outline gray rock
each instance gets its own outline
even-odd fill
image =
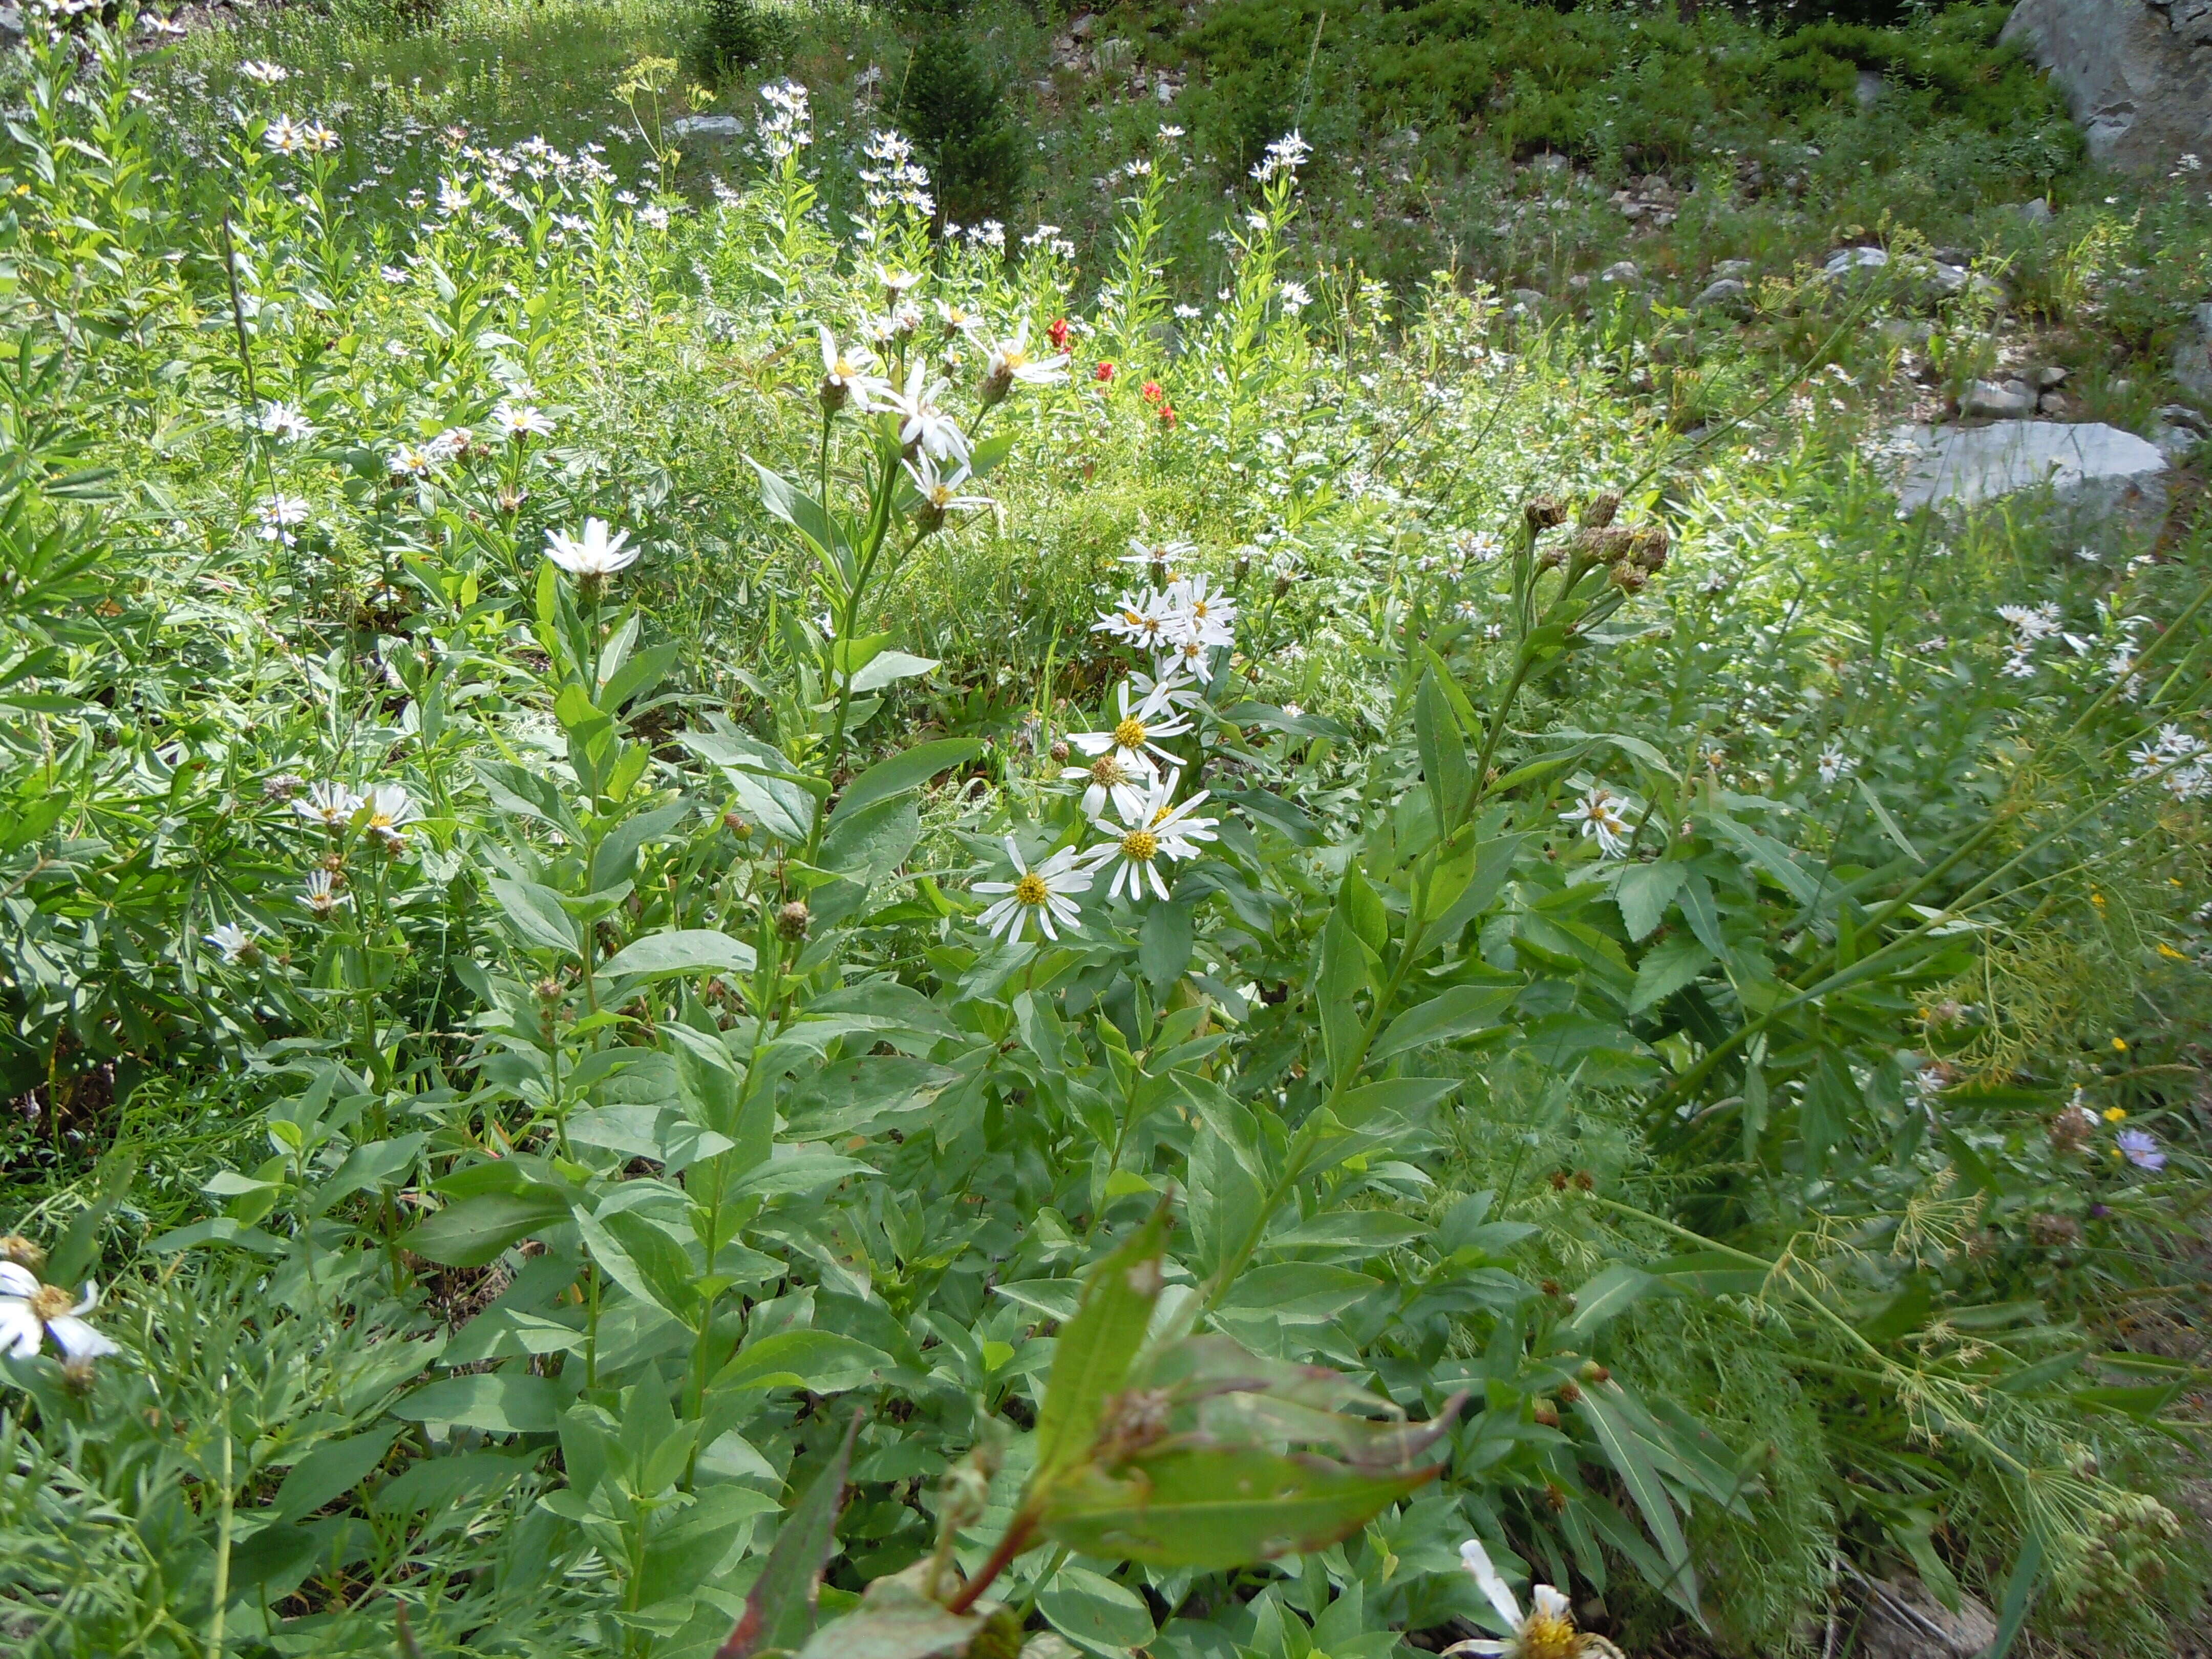
[[[1968,418],[1988,418],[2003,421],[2019,419],[2035,413],[2037,393],[2018,380],[2009,380],[2001,384],[1985,380],[1974,380],[1960,398],[1961,415]]]
[[[2182,426],[2160,422],[2153,426],[2148,434],[2150,441],[2167,461],[2177,465],[2185,464],[2193,457],[2203,441],[2202,434]]]
[[[1571,158],[1564,155],[1547,152],[1533,156],[1528,164],[1530,167],[1539,171],[1554,173],[1565,173],[1571,168]]]
[[[2062,366],[2048,366],[2039,370],[2036,378],[2036,384],[2042,389],[2047,391],[2063,386],[2069,378],[2069,371]]]
[[[2191,396],[2212,403],[2212,303],[2197,306],[2189,334],[2176,346],[2172,366],[2173,377]]]
[[[1887,250],[1876,246],[1863,246],[1840,249],[1831,255],[1825,265],[1826,273],[1832,277],[1842,276],[1857,270],[1880,269],[1889,264],[1890,257]]]
[[[1723,278],[1711,283],[1695,297],[1692,303],[1696,308],[1720,307],[1731,309],[1741,308],[1747,301],[1749,291],[1747,283],[1735,278]]]
[[[1637,286],[1641,284],[1643,279],[1640,269],[1634,261],[1622,260],[1607,267],[1599,276],[1599,281],[1626,286]]]
[[[1712,269],[1712,278],[1718,280],[1744,280],[1748,278],[1753,268],[1753,261],[1738,258],[1720,261]]]
[[[1924,345],[1933,335],[1933,325],[1926,320],[1902,319],[1886,319],[1877,325],[1877,332],[1887,344],[1905,349],[1917,348]]]
[[[2162,406],[2155,411],[2156,416],[2166,423],[2185,428],[2203,436],[2212,435],[2212,424],[2203,413],[2185,404],[2175,404]]]
[[[1990,1647],[1997,1634],[1996,1620],[1984,1603],[1963,1592],[1959,1613],[1948,1611],[1917,1579],[1908,1577],[1899,1581],[1869,1582],[1856,1651],[1865,1659],[1975,1659]]]
[[[2167,460],[2151,442],[2108,425],[2009,420],[1979,428],[1900,427],[1895,435],[1909,454],[1897,490],[1900,509],[1966,510],[2028,491],[2048,488],[2051,516],[2060,537],[2092,544],[2155,532],[2166,514]]]
[[[1073,40],[1079,41],[1086,40],[1095,30],[1098,21],[1095,14],[1085,12],[1074,19],[1068,26],[1067,33]]]
[[[1884,78],[1878,71],[1863,69],[1858,72],[1855,87],[1855,97],[1861,108],[1870,108],[1880,100],[1886,84]]]
[[[2074,404],[2061,392],[2055,390],[2043,392],[2037,400],[2037,413],[2046,420],[2067,420],[2071,418],[2075,412]]]
[[[1510,291],[1516,307],[1533,313],[1540,312],[1546,304],[1547,297],[1543,292],[1526,288],[1516,288]]]
[[[667,124],[667,132],[678,139],[694,137],[718,141],[731,141],[741,137],[746,131],[745,124],[738,117],[724,115],[691,115],[675,118]]]
[[[2054,215],[2047,198],[2037,198],[2020,205],[2019,210],[2021,216],[2031,223],[2047,224],[2052,221]]]
[[[2094,160],[2102,164],[2138,172],[2167,172],[2182,153],[2212,154],[2212,0],[2020,0],[2000,39],[2022,43],[2062,86]]]

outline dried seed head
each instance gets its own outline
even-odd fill
[[[558,978],[549,975],[539,979],[533,987],[533,994],[540,1002],[549,1006],[559,1001],[564,992],[563,984]]]
[[[833,415],[846,404],[849,398],[849,388],[837,377],[825,375],[821,382],[818,393],[820,404],[825,414]]]
[[[35,1241],[19,1234],[0,1235],[0,1258],[14,1262],[35,1274],[43,1270],[47,1259],[46,1250]]]
[[[307,787],[307,781],[296,775],[285,773],[272,776],[264,781],[263,791],[264,799],[275,803],[289,802]]]
[[[1582,1390],[1575,1382],[1564,1382],[1559,1386],[1558,1397],[1561,1402],[1571,1405],[1580,1400],[1582,1396]]]
[[[1553,1190],[1559,1192],[1563,1192],[1566,1190],[1571,1177],[1569,1171],[1559,1170],[1553,1172],[1550,1177],[1550,1182]]]
[[[1649,579],[1645,571],[1636,564],[1625,562],[1613,567],[1611,580],[1626,593],[1634,593],[1641,591],[1648,583]]]
[[[2084,1106],[2075,1104],[2063,1109],[2051,1120],[2047,1131],[2050,1145],[2054,1152],[2062,1155],[2078,1153],[2087,1145],[2096,1131],[2099,1121],[2095,1114]]]
[[[1273,592],[1275,597],[1280,598],[1288,592],[1291,585],[1291,578],[1286,574],[1277,574],[1273,586]]]
[[[1048,756],[1055,764],[1065,764],[1071,757],[1071,749],[1065,740],[1055,740],[1048,747]]]
[[[1646,571],[1656,572],[1666,565],[1671,542],[1669,532],[1662,525],[1650,524],[1640,527],[1632,533],[1633,554],[1637,563]]]
[[[1555,498],[1547,495],[1540,495],[1530,500],[1523,506],[1524,520],[1531,532],[1537,532],[1562,524],[1568,515],[1565,507]]]
[[[2081,1231],[2078,1222],[2072,1217],[2055,1212],[2041,1212],[2029,1217],[2029,1235],[2035,1244],[2046,1248],[2063,1248],[2080,1243]]]
[[[1547,1480],[1546,1485],[1546,1500],[1548,1506],[1556,1513],[1563,1513],[1568,1506],[1570,1496],[1566,1490],[1555,1481]]]
[[[1601,528],[1611,525],[1621,503],[1621,497],[1617,492],[1599,493],[1586,503],[1579,517],[1578,523],[1585,527]]]
[[[793,900],[781,906],[775,914],[775,929],[779,937],[787,942],[795,942],[804,939],[807,935],[811,920],[810,908],[802,901]]]

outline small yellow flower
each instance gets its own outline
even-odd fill
[[[2179,961],[2185,961],[2189,959],[2185,953],[2164,943],[2160,943],[2157,947],[2159,954],[2170,959]]]
[[[2128,1051],[2130,1046],[2125,1040],[2116,1036],[2111,1040],[2113,1049],[2117,1052],[2124,1053]]]
[[[2094,891],[2089,895],[2092,904],[2100,908],[2105,908],[2106,901],[2102,893]]]
[[[2116,1124],[2124,1120],[2128,1115],[2126,1109],[2120,1107],[2116,1106],[2106,1109],[2102,1116],[2107,1122]]]

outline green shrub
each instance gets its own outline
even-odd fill
[[[915,43],[895,102],[896,118],[933,176],[940,216],[953,222],[974,223],[986,218],[1008,218],[1026,173],[1024,133],[1013,112],[1004,84],[992,71],[986,54],[961,31],[945,27],[925,33]]]
[[[684,51],[682,65],[691,83],[716,88],[734,75],[770,58],[782,43],[776,21],[759,0],[705,0]]]

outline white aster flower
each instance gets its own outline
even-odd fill
[[[318,868],[308,872],[304,881],[304,890],[300,901],[317,919],[328,920],[343,900],[332,873],[325,869]]]
[[[627,532],[611,532],[604,520],[589,517],[580,535],[574,537],[556,531],[548,531],[545,556],[570,574],[586,580],[602,580],[634,564],[641,550],[627,546]]]
[[[981,914],[980,923],[993,936],[1010,941],[1020,935],[1032,917],[1047,939],[1058,940],[1060,927],[1073,932],[1080,927],[1080,912],[1075,898],[1091,885],[1091,872],[1079,866],[1075,848],[1063,847],[1033,870],[1028,866],[1011,834],[1004,841],[1018,878],[1011,882],[977,882],[971,890],[980,895],[1001,895]]]
[[[1080,799],[1081,809],[1086,817],[1095,820],[1103,817],[1109,802],[1125,820],[1135,817],[1141,810],[1147,775],[1126,765],[1115,753],[1100,754],[1086,766],[1065,768],[1059,775],[1063,781],[1084,782],[1086,786]]]
[[[824,404],[833,407],[849,398],[856,409],[866,413],[890,390],[890,381],[873,372],[878,364],[875,354],[859,345],[842,350],[827,325],[818,325],[823,374],[822,394]]]
[[[1170,805],[1181,775],[1172,772],[1155,781],[1132,812],[1115,802],[1123,829],[1116,837],[1095,847],[1084,855],[1092,871],[1115,866],[1108,896],[1141,899],[1148,884],[1155,896],[1165,900],[1170,892],[1158,868],[1161,859],[1186,860],[1200,856],[1200,843],[1217,840],[1216,818],[1192,816],[1195,808],[1208,798],[1203,790],[1180,805]],[[1111,831],[1112,826],[1102,822],[1099,827]]]
[[[426,448],[403,442],[387,459],[387,470],[393,477],[428,477],[434,469],[435,459]]]
[[[1514,1594],[1492,1564],[1480,1540],[1470,1538],[1460,1546],[1462,1564],[1511,1635],[1504,1638],[1474,1638],[1455,1644],[1442,1650],[1450,1659],[1578,1659],[1593,1655],[1617,1655],[1619,1650],[1604,1638],[1575,1630],[1567,1597],[1554,1587],[1541,1583],[1531,1586],[1531,1606],[1524,1615]]]
[[[1166,696],[1158,687],[1133,710],[1130,705],[1131,685],[1125,680],[1117,690],[1119,719],[1109,732],[1071,733],[1069,742],[1090,757],[1111,754],[1127,768],[1141,772],[1148,778],[1158,777],[1161,762],[1171,766],[1180,764],[1176,756],[1159,746],[1158,739],[1184,734],[1189,729],[1188,721],[1176,716]]]
[[[902,417],[898,434],[901,444],[940,460],[956,459],[965,464],[970,455],[968,441],[955,422],[939,407],[936,400],[945,389],[944,381],[929,380],[927,362],[918,360],[912,367],[903,392],[886,392],[882,403]]]
[[[1832,740],[1821,750],[1818,762],[1818,771],[1824,785],[1833,785],[1839,778],[1850,775],[1856,769],[1857,761],[1845,753],[1840,740]]]
[[[1105,633],[1138,647],[1158,653],[1172,653],[1178,638],[1175,611],[1165,592],[1145,592],[1121,596],[1112,611],[1102,612],[1091,630]]]
[[[993,506],[990,497],[959,494],[960,487],[969,479],[969,469],[963,462],[947,472],[927,455],[918,457],[919,463],[902,461],[902,465],[922,501],[917,514],[926,529],[936,526],[950,511],[969,511]]]
[[[303,818],[332,831],[346,827],[366,801],[345,785],[331,780],[311,784],[304,798],[293,801],[294,811]]]
[[[989,349],[981,395],[987,406],[1002,399],[1015,384],[1037,386],[1065,384],[1071,356],[1062,354],[1039,357],[1029,347],[1029,322],[1025,318],[1018,324],[1013,335],[994,344]]]
[[[520,441],[532,436],[550,437],[556,430],[556,423],[550,416],[532,404],[503,400],[494,408],[490,416],[493,425],[510,440]]]
[[[260,504],[256,510],[260,526],[258,532],[260,539],[291,545],[295,538],[290,532],[307,520],[311,507],[304,498],[279,495]]]
[[[238,65],[239,73],[246,79],[264,86],[276,85],[289,78],[290,71],[282,65],[264,60],[246,60]]]
[[[420,819],[422,811],[404,787],[393,782],[373,787],[366,800],[368,831],[389,851],[396,853],[406,845],[405,826]]]
[[[1237,607],[1234,599],[1212,590],[1210,579],[1204,572],[1172,581],[1166,594],[1179,641],[1194,641],[1209,648],[1231,645]]]
[[[1558,815],[1561,822],[1580,824],[1582,836],[1596,838],[1602,856],[1616,858],[1626,855],[1634,828],[1620,813],[1621,800],[1601,785],[1593,785],[1576,808]]]
[[[307,128],[288,115],[279,114],[269,122],[263,135],[264,146],[273,154],[295,155],[307,148],[309,142]]]
[[[46,1337],[51,1335],[66,1361],[76,1365],[120,1352],[115,1344],[100,1335],[82,1316],[98,1307],[97,1288],[88,1285],[81,1298],[73,1300],[66,1289],[42,1284],[29,1270],[14,1261],[0,1261],[0,1353],[27,1359],[38,1353]]]
[[[260,428],[264,434],[285,443],[299,441],[311,435],[315,429],[302,412],[289,404],[281,402],[264,404],[259,417]]]
[[[1179,656],[1172,653],[1162,656],[1155,664],[1158,671],[1157,678],[1135,670],[1129,677],[1133,690],[1142,702],[1157,699],[1163,706],[1177,710],[1194,710],[1205,702],[1200,682],[1184,676]]]
[[[261,949],[258,939],[252,931],[235,923],[223,923],[216,927],[204,936],[205,942],[215,947],[226,964],[251,964],[260,957]]]

